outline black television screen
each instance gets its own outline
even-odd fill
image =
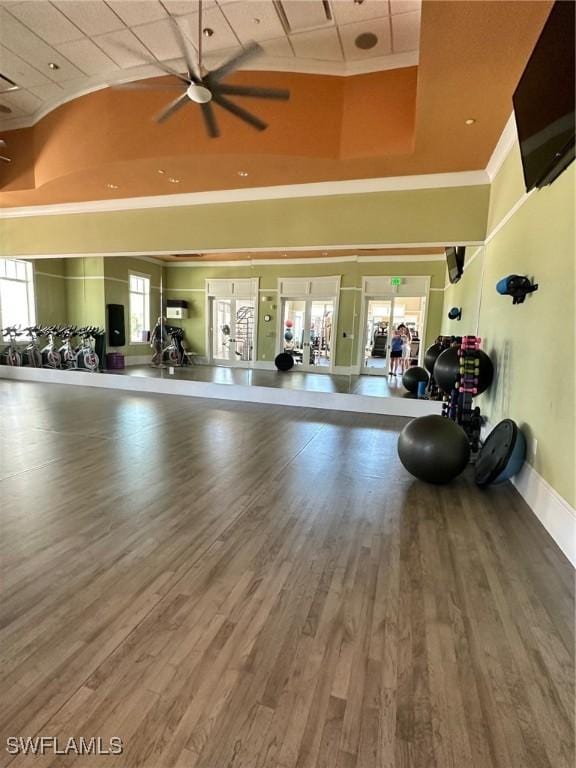
[[[446,248],[445,253],[447,262],[448,274],[450,283],[457,283],[460,279],[463,273],[465,256],[465,247],[460,246],[458,247],[450,247]]]
[[[575,123],[575,14],[576,4],[571,0],[558,0],[554,4],[513,96],[514,109],[521,151],[526,191],[549,184],[574,160]]]

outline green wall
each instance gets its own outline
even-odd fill
[[[34,265],[34,282],[36,313],[36,322],[40,325],[53,325],[67,322],[67,302],[65,274],[65,259],[53,259],[42,262],[38,261]]]
[[[536,440],[536,454],[529,459],[537,471],[572,507],[576,505],[574,474],[576,460],[574,444],[575,402],[574,322],[575,254],[576,249],[574,223],[576,174],[574,164],[549,187],[531,194],[495,235],[494,230],[516,204],[525,197],[519,151],[516,145],[499,171],[492,187],[490,203],[490,230],[483,254],[477,257],[456,286],[450,287],[445,291],[442,326],[445,333],[475,333],[477,328],[485,349],[495,359],[496,377],[491,389],[479,398],[479,404],[493,425],[506,416],[515,419],[529,438],[531,455]],[[539,290],[520,305],[513,305],[511,298],[498,295],[495,286],[499,279],[513,273],[527,275],[539,283]],[[462,323],[451,323],[445,319],[446,311],[453,305],[464,307]]]
[[[307,247],[312,246],[480,241],[485,238],[489,199],[489,185],[475,186],[243,202],[125,211],[7,218],[0,220],[0,255],[10,256],[57,255],[63,254],[172,252],[214,249]]]

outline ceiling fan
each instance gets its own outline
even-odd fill
[[[200,106],[206,129],[210,138],[217,138],[220,134],[213,108],[214,103],[256,129],[262,131],[268,127],[266,122],[226,97],[230,96],[247,97],[283,101],[289,100],[290,94],[289,90],[228,84],[221,82],[225,77],[262,52],[261,46],[253,42],[212,71],[208,71],[202,64],[202,39],[203,35],[202,12],[202,0],[200,0],[198,18],[198,53],[197,60],[191,52],[184,35],[177,21],[170,16],[171,24],[179,47],[186,63],[187,73],[183,75],[160,62],[153,60],[148,62],[179,79],[180,84],[164,84],[128,83],[116,87],[132,89],[178,89],[183,92],[171,102],[154,118],[157,123],[162,124],[182,108],[192,103]]]
[[[11,159],[3,155],[0,155],[0,161],[7,163],[11,163],[12,161]],[[6,140],[0,139],[0,150],[4,150],[7,146],[7,145],[5,141]]]

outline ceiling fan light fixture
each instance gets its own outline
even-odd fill
[[[191,83],[186,92],[191,101],[200,104],[206,104],[212,100],[212,93],[208,88],[201,84]]]

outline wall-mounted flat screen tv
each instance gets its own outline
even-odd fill
[[[527,191],[549,185],[575,158],[575,19],[576,3],[571,0],[557,0],[553,6],[513,96],[514,110],[520,145],[525,182]]]
[[[450,283],[457,283],[460,279],[463,273],[465,256],[465,247],[461,246],[456,247],[448,247],[445,251],[448,271],[448,275]]]

